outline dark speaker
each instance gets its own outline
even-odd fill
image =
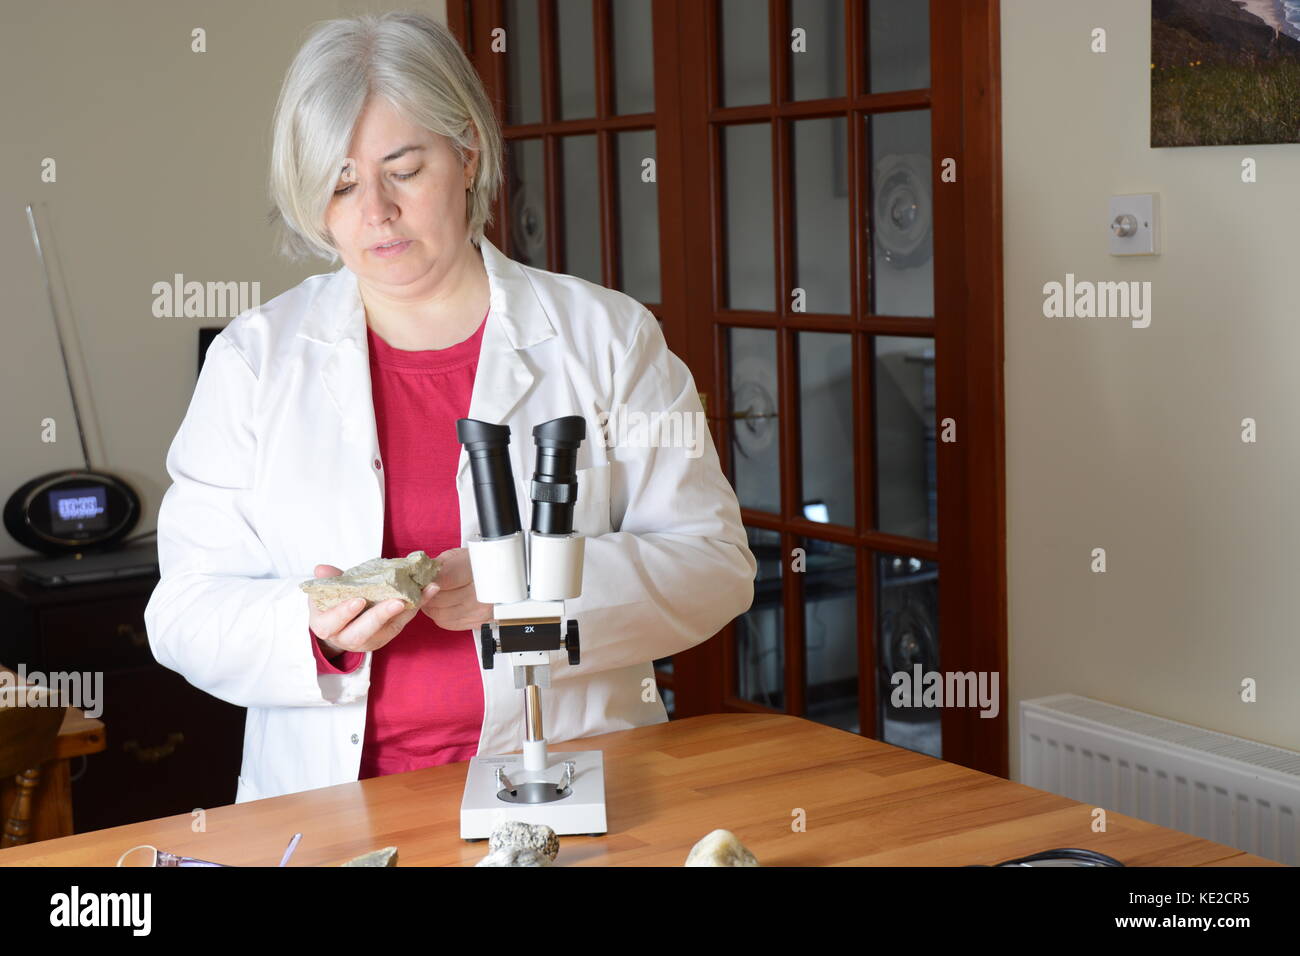
[[[199,329],[198,350],[198,372],[201,372],[205,359],[206,353],[214,338],[222,331],[224,327],[202,327]]]

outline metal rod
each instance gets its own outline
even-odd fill
[[[542,712],[539,688],[534,684],[528,684],[525,688],[525,721],[526,727],[525,740],[534,741],[543,739]]]
[[[55,300],[53,285],[43,248],[32,204],[27,204],[26,211],[36,252],[41,265],[64,370],[67,382],[86,470],[92,470],[93,465],[83,424],[81,411],[74,382],[62,328],[59,318],[60,313]],[[81,363],[83,373],[85,373],[84,358]]]

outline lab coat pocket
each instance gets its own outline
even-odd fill
[[[590,537],[611,532],[609,501],[610,466],[604,464],[576,470],[577,498],[574,509],[574,530]]]

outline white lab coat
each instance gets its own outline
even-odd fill
[[[157,526],[161,577],[144,614],[156,660],[219,699],[248,708],[237,803],[358,780],[372,655],[351,675],[317,675],[308,624],[308,603],[299,586],[319,562],[346,568],[381,554],[384,526],[384,485],[370,387],[365,315],[354,272],[345,268],[309,278],[271,301],[237,316],[213,342],[165,464],[173,483],[162,499]],[[492,295],[468,417],[511,426],[511,460],[525,528],[532,512],[527,488],[534,466],[533,425],[575,413],[587,418],[587,439],[580,447],[575,529],[587,535],[582,595],[565,606],[581,627],[581,664],[571,668],[561,652],[553,655],[551,689],[542,691],[544,731],[554,743],[668,720],[654,687],[652,662],[698,645],[751,606],[756,563],[707,427],[693,450],[650,441],[618,443],[619,428],[603,440],[601,411],[617,420],[617,410],[695,414],[703,410],[689,369],[669,351],[655,317],[633,298],[574,277],[531,268],[509,259],[485,238],[480,245]],[[514,688],[512,668],[499,666],[482,674],[485,708],[478,754],[508,753],[522,748],[523,692]],[[467,454],[462,447],[457,481],[462,541],[479,531]]]

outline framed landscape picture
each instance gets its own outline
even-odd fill
[[[1151,147],[1284,143],[1300,142],[1300,0],[1152,0],[1151,51]]]

